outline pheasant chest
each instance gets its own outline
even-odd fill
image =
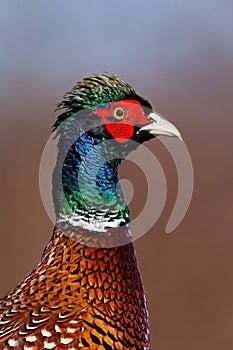
[[[35,270],[10,294],[1,302],[2,315],[0,321],[0,349],[100,349],[147,349],[148,339],[148,329],[147,312],[144,293],[138,268],[133,244],[128,244],[122,247],[110,248],[95,248],[82,245],[61,233],[58,238],[54,239],[47,247],[42,260]]]

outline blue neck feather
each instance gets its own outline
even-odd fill
[[[92,219],[110,223],[110,227],[116,227],[119,225],[129,225],[129,212],[124,200],[118,178],[118,166],[121,160],[114,155],[114,148],[109,147],[107,140],[102,140],[88,133],[81,131],[78,139],[65,151],[69,142],[69,137],[62,135],[59,141],[59,151],[57,165],[55,169],[53,178],[54,188],[54,201],[58,220],[62,218],[82,217],[84,221]],[[60,176],[62,181],[58,182]]]

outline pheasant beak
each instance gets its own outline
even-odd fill
[[[144,131],[150,132],[148,133],[155,136],[165,135],[166,136],[176,137],[182,141],[182,139],[181,135],[179,131],[174,125],[164,118],[162,117],[158,114],[154,112],[153,112],[149,114],[148,119],[149,123],[141,128],[140,128],[139,132]]]

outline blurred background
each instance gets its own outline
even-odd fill
[[[177,191],[177,174],[172,159],[158,140],[151,140],[147,146],[160,159],[168,184],[168,194],[165,208],[157,223],[148,233],[136,242],[138,257],[148,300],[151,323],[151,349],[164,350],[206,350],[233,349],[233,222],[233,192],[232,188],[233,168],[232,160],[233,96],[233,1],[202,0],[178,1],[122,1],[111,2],[106,0],[92,1],[58,0],[24,1],[2,0],[0,6],[0,176],[1,191],[0,274],[0,296],[4,295],[20,281],[39,261],[44,247],[51,237],[52,225],[43,207],[40,197],[38,178],[40,158],[56,115],[53,111],[63,94],[82,78],[96,72],[112,71],[120,75],[140,93],[151,101],[155,109],[179,127],[191,155],[194,169],[195,186],[191,205],[183,221],[171,235],[165,234],[165,227],[175,202]],[[120,168],[121,175],[134,183],[136,193],[131,205],[132,216],[137,215],[139,202],[145,200],[142,189],[143,173],[126,161]]]

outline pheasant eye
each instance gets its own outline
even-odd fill
[[[120,107],[116,107],[113,111],[113,117],[116,119],[120,120],[124,119],[127,113],[128,112],[124,109],[126,108]]]

